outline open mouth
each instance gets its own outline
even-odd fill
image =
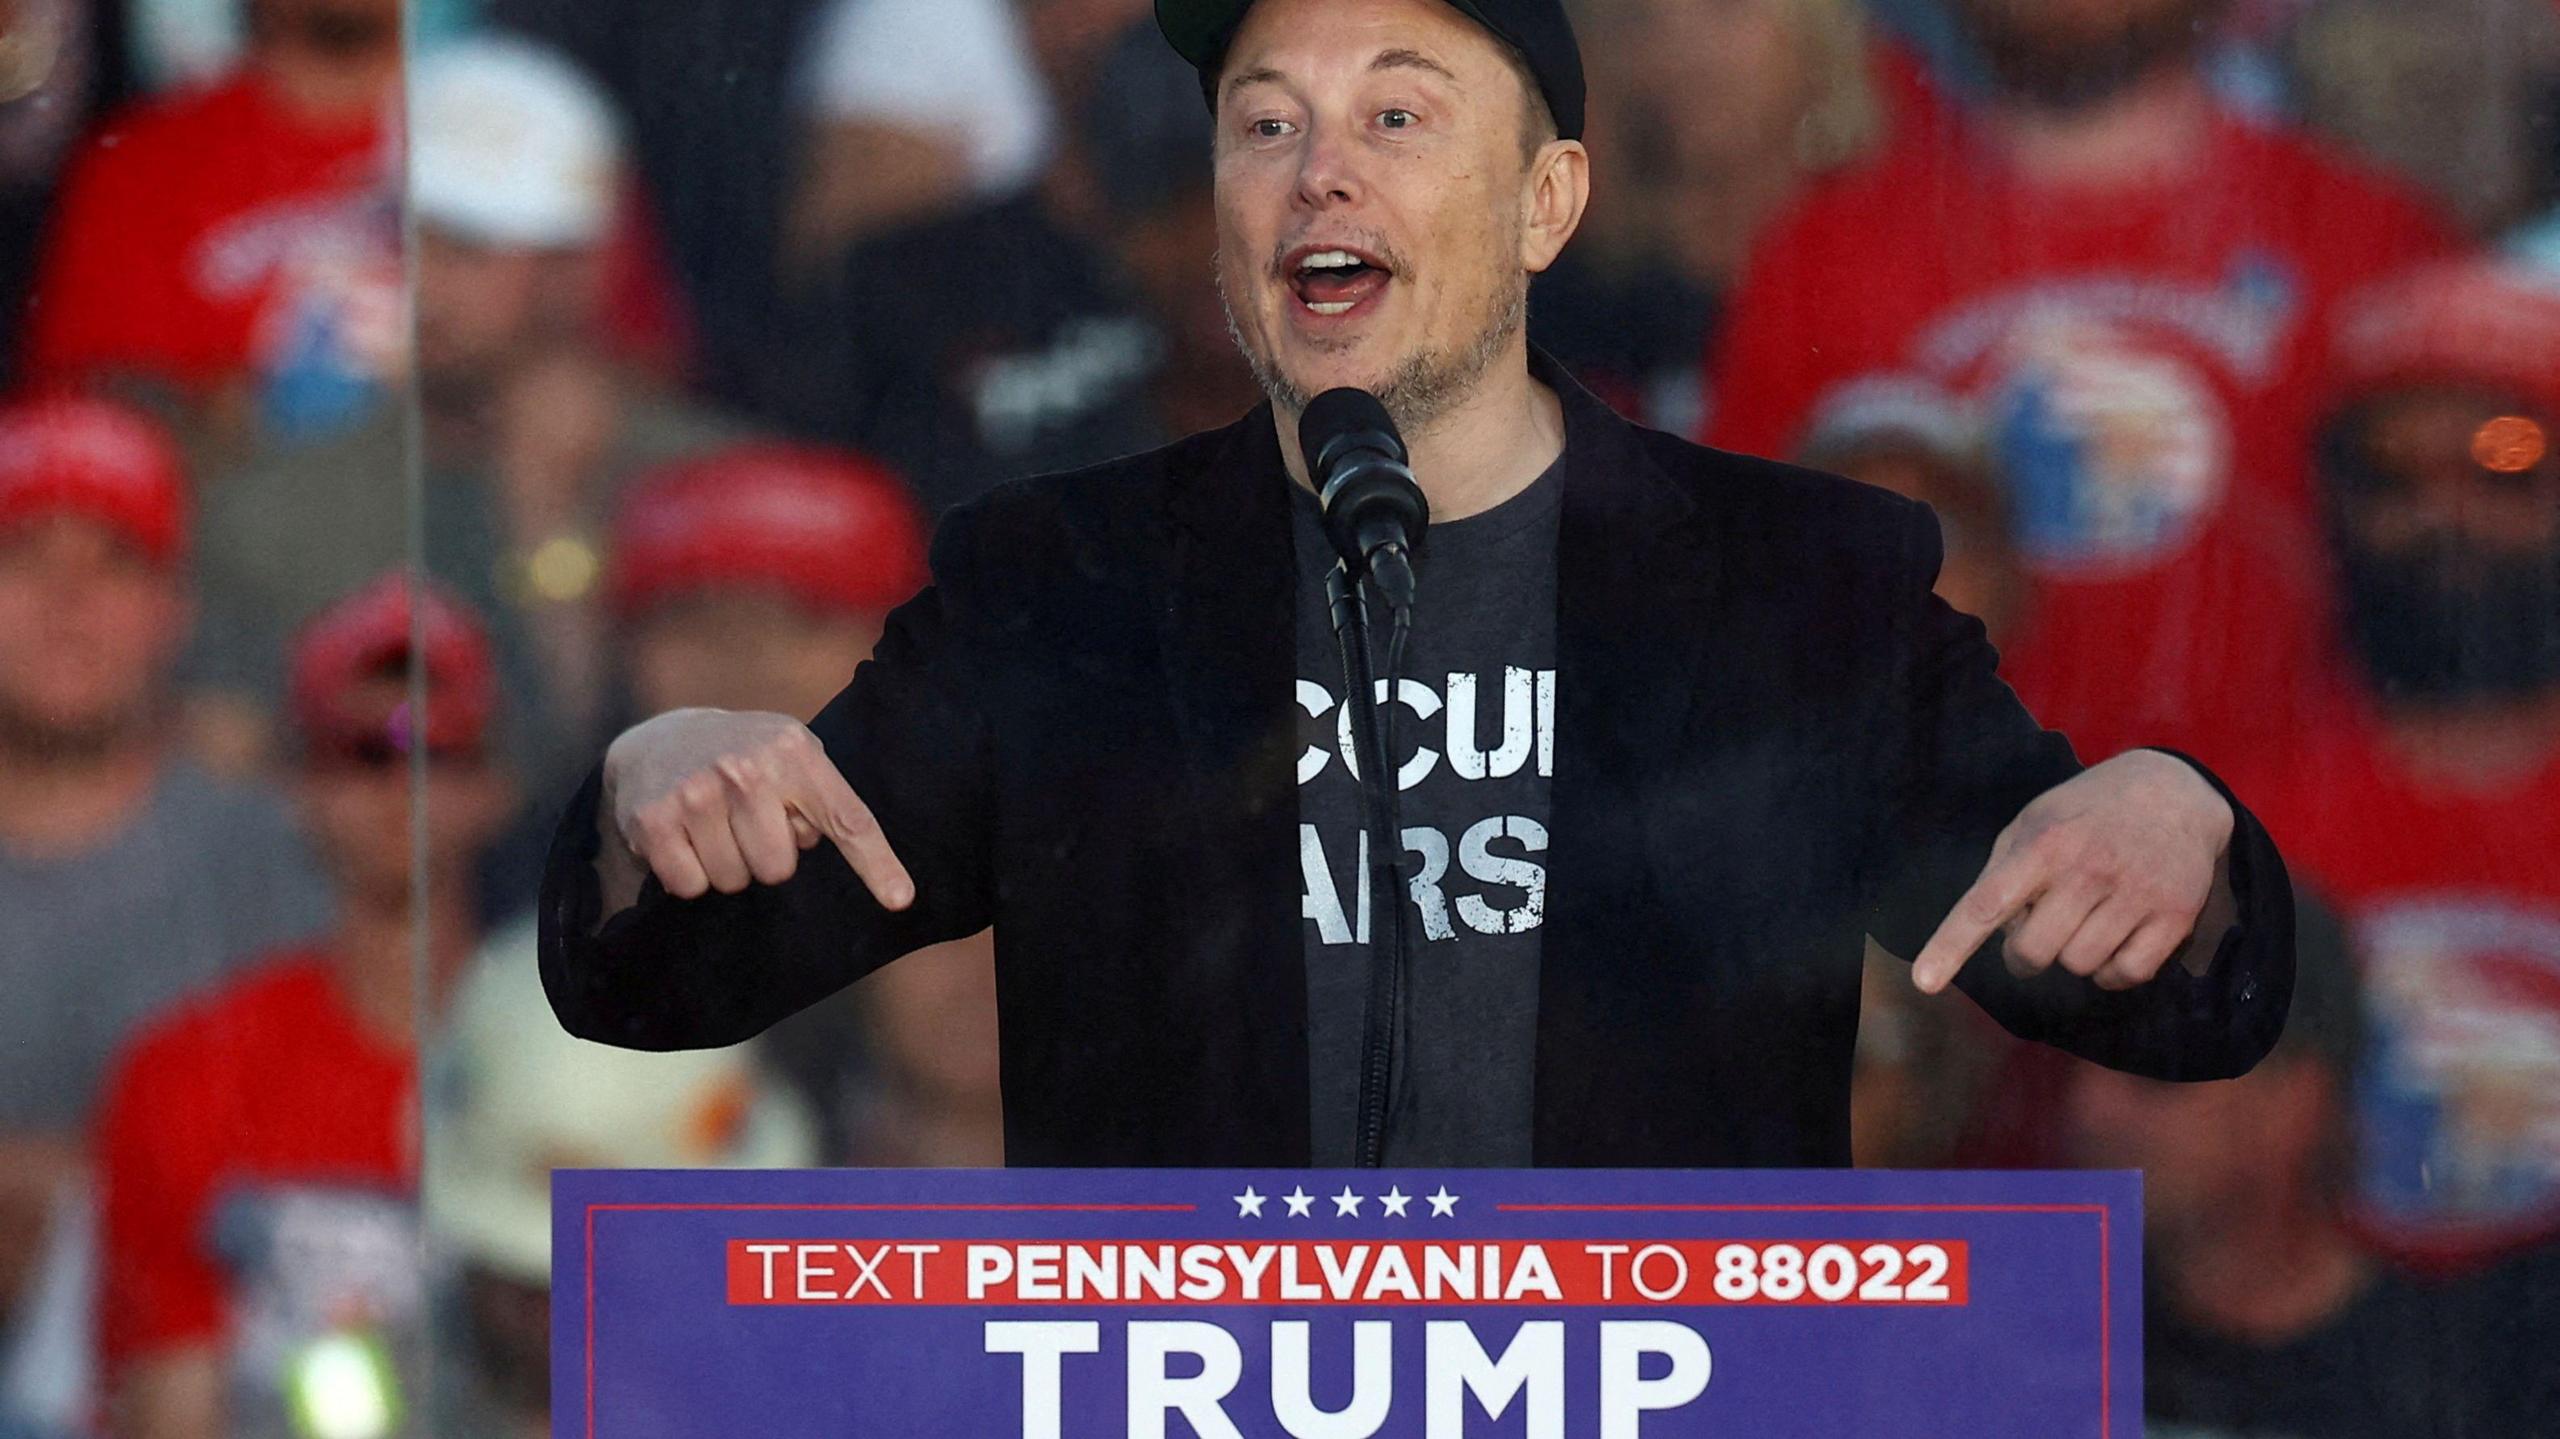
[[[1314,314],[1330,318],[1347,314],[1381,292],[1393,277],[1393,271],[1373,256],[1359,250],[1337,247],[1308,247],[1292,253],[1284,267],[1284,276],[1301,305]]]

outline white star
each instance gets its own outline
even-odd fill
[[[1425,1197],[1431,1208],[1431,1212],[1434,1217],[1454,1217],[1454,1207],[1460,1196],[1449,1193],[1444,1183],[1436,1193]]]
[[[1259,1194],[1249,1185],[1243,1193],[1234,1197],[1239,1209],[1239,1217],[1260,1217],[1266,1197]]]
[[[1355,1194],[1347,1185],[1340,1194],[1331,1197],[1336,1206],[1336,1217],[1350,1216],[1357,1217],[1363,1197]]]
[[[1390,1191],[1380,1197],[1384,1217],[1405,1217],[1406,1209],[1411,1197],[1403,1194],[1399,1187],[1391,1187]]]
[[[1310,1215],[1312,1202],[1314,1197],[1307,1194],[1301,1185],[1294,1189],[1292,1193],[1282,1197],[1287,1207],[1287,1212],[1290,1217],[1305,1217]]]

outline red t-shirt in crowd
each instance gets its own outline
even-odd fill
[[[2333,899],[2348,924],[2365,980],[2370,1031],[2355,1097],[2358,1120],[2358,1217],[2376,1239],[2410,1259],[2462,1260],[2560,1233],[2560,752],[2532,776],[2491,792],[2465,794],[2423,784],[2392,751],[2372,714],[2346,703],[2262,768],[2235,775],[2235,786],[2268,827],[2294,876]]]
[[[1917,378],[1961,398],[1985,423],[2029,576],[2031,608],[2002,671],[2044,722],[2067,732],[2090,761],[2140,743],[2182,746],[2210,762],[2289,729],[2323,692],[2323,558],[2307,497],[2307,393],[2328,311],[2345,290],[2453,245],[2453,235],[2412,197],[2288,135],[2219,115],[2192,170],[2171,182],[2081,191],[2019,178],[1976,137],[1949,127],[1942,143],[1897,144],[1878,163],[1824,183],[1764,237],[1737,293],[1716,355],[1709,443],[1786,459],[1844,385]]]
[[[105,123],[70,165],[27,314],[25,361],[33,372],[67,379],[114,370],[160,373],[193,387],[283,369],[321,344],[349,352],[377,372],[385,362],[375,351],[398,340],[400,261],[389,135],[378,117],[322,124],[289,109],[253,74],[205,88],[140,102]]]
[[[225,1350],[235,1375],[234,1405],[274,1398],[297,1346],[347,1327],[375,1330],[412,1322],[417,1311],[415,1063],[411,1052],[368,1031],[344,998],[330,957],[306,950],[273,957],[175,1010],[137,1035],[112,1075],[97,1132],[103,1205],[99,1325],[102,1368],[110,1379],[135,1360],[206,1343]]]

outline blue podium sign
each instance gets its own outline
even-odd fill
[[[1035,1439],[1653,1438],[1696,1435],[2130,1439],[2140,1432],[2139,1189],[2133,1174],[1582,1171],[840,1171],[762,1172],[561,1171],[555,1176],[554,1433],[562,1439],[1004,1435]]]

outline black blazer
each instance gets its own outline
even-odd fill
[[[1084,471],[1017,482],[950,514],[934,541],[934,585],[894,614],[876,654],[812,725],[918,882],[909,911],[882,911],[830,846],[819,846],[786,885],[678,902],[649,882],[638,905],[598,925],[596,778],[569,808],[544,880],[541,969],[554,1010],[572,1034],[656,1050],[736,1043],[909,950],[995,925],[1008,1162],[1018,1165],[1304,1166],[1309,1160],[1308,1050],[1296,830],[1293,565],[1286,474],[1267,408],[1226,429]],[[1831,476],[1702,448],[1625,423],[1540,356],[1536,373],[1562,396],[1567,437],[1557,566],[1559,695],[1535,1068],[1533,1155],[1539,1165],[1842,1165],[1864,936],[1908,960],[1975,875],[1997,833],[2029,800],[2079,769],[2066,740],[2039,727],[2000,680],[1981,626],[1932,597],[1941,543],[1926,507]],[[2021,983],[1991,954],[1969,963],[1958,983],[2009,1030],[2119,1068],[2177,1080],[2237,1076],[2274,1043],[2292,986],[2292,899],[2282,863],[2261,825],[2236,801],[2231,867],[2243,917],[2202,979],[2173,964],[2150,986],[2114,995],[2058,971]]]

